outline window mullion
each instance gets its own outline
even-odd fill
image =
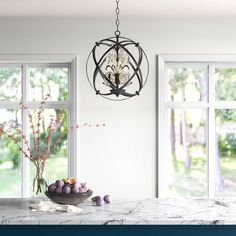
[[[51,101],[47,101],[43,106],[44,109],[58,109],[69,108],[69,103],[67,102],[61,102]],[[27,107],[31,109],[39,109],[41,106],[42,105],[41,102],[27,102]]]
[[[22,155],[22,170],[21,174],[22,178],[22,197],[25,198],[30,197],[30,165],[29,160]],[[22,69],[22,100],[23,104],[27,104],[28,98],[28,68],[27,64],[23,64]],[[29,133],[28,126],[27,111],[24,109],[22,109],[22,132],[27,138],[29,141]],[[22,139],[22,146],[23,150],[27,150],[26,145]]]
[[[166,104],[167,108],[172,109],[180,108],[181,109],[194,109],[199,108],[204,109],[208,107],[209,106],[208,102],[203,101],[193,102],[185,102],[187,101],[180,102],[176,102],[170,101],[172,102],[167,102]]]
[[[78,95],[76,91],[78,91],[78,84],[77,77],[78,79],[77,72],[77,61],[78,60],[74,59],[71,64],[71,66],[69,72],[69,89],[70,93],[69,94],[69,101],[70,109],[68,109],[68,117],[69,127],[78,124]],[[76,131],[75,132],[71,132],[68,136],[68,175],[70,176],[74,176],[75,178],[79,178],[79,162],[77,153],[78,141],[78,135]]]
[[[208,122],[208,198],[212,198],[215,197],[215,167],[216,145],[217,139],[216,141],[215,121],[215,109],[214,105],[215,101],[215,95],[214,74],[214,69],[210,64],[209,67],[209,78],[208,76],[209,82],[209,101]]]
[[[19,109],[20,105],[19,106],[19,102],[4,101],[0,101],[0,108],[7,109]]]
[[[167,88],[168,82],[166,78],[167,78],[167,72],[166,65],[162,58],[158,56],[158,115],[157,113],[158,119],[158,146],[157,153],[158,151],[157,168],[158,172],[157,177],[158,178],[157,185],[157,191],[156,196],[159,197],[166,197],[168,189],[168,177],[169,179],[168,168],[166,158],[167,155],[168,157],[168,144],[167,146],[168,140],[168,132],[166,132],[167,128],[168,119],[167,115],[168,111],[166,104],[167,104]]]

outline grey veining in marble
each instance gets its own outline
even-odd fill
[[[112,224],[236,224],[236,199],[163,199],[151,198],[153,199],[133,200],[113,200],[112,204],[107,204],[100,207],[93,205],[91,201],[78,205],[82,209],[82,213],[50,212],[38,212],[32,211],[29,207],[31,203],[40,200],[24,199],[0,199],[0,224],[58,224]]]

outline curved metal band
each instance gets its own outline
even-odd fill
[[[125,100],[131,97],[138,95],[141,90],[144,86],[146,84],[149,72],[149,63],[146,55],[143,49],[139,45],[139,44],[130,39],[125,37],[121,37],[119,36],[103,39],[96,43],[89,55],[87,59],[86,66],[86,72],[87,78],[91,86],[96,92],[98,94],[109,100],[114,100],[118,101]],[[101,68],[104,64],[106,60],[105,58],[108,53],[115,48],[122,48],[126,52],[130,59],[129,64],[133,71],[132,75],[129,78],[125,83],[120,85],[118,84],[114,84],[104,73]],[[102,79],[106,81],[111,89],[110,92],[103,92],[97,89],[96,80],[99,73]],[[95,70],[94,68],[92,83],[90,80],[88,70],[88,65],[91,54],[95,65]],[[138,82],[138,86],[137,90],[133,92],[129,92],[124,89],[136,78]],[[105,46],[109,48],[103,53],[101,57],[97,61],[96,54],[97,49],[101,46]],[[147,74],[145,80],[143,80],[143,74],[141,68],[142,63],[144,58],[146,59],[147,69]],[[132,45],[136,47],[138,51],[138,60],[134,57],[127,47]],[[117,98],[120,94],[126,98],[119,99],[115,99],[105,96],[110,96],[114,94]]]

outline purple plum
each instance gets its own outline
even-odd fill
[[[73,188],[71,192],[74,193],[79,193],[79,188]]]
[[[102,199],[99,195],[99,197],[97,197],[96,202],[97,207],[98,206],[102,206],[104,203],[103,197]]]
[[[54,193],[56,191],[57,187],[54,183],[50,185],[49,184],[48,190],[49,192]]]
[[[63,187],[64,185],[64,181],[62,180],[57,180],[55,183],[56,186],[59,187]]]
[[[101,197],[99,196],[95,196],[90,199],[94,202],[96,202],[97,198]]]
[[[105,203],[111,203],[111,199],[110,195],[105,195],[103,199]]]
[[[81,185],[79,182],[76,182],[73,184],[74,188],[78,188],[82,186]]]
[[[80,190],[81,193],[84,193],[88,191],[88,189],[86,185],[86,183],[81,183]]]
[[[64,193],[65,193],[69,194],[71,191],[71,190],[70,186],[67,185],[63,186],[62,191]]]
[[[80,193],[86,193],[88,191],[85,189],[80,187],[79,190]]]
[[[58,188],[54,191],[57,193],[62,193],[62,187],[56,187]]]

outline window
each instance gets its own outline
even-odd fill
[[[232,197],[236,196],[236,56],[216,56],[184,55],[180,56],[176,55],[171,55],[158,56],[158,156],[158,197]]]
[[[44,118],[41,125],[42,129],[46,129],[52,114],[56,119],[60,119],[60,131],[69,126],[77,124],[77,94],[76,69],[76,59],[73,55],[37,56],[9,56],[0,55],[0,123],[7,122],[12,122],[20,126],[25,134],[30,130],[28,121],[26,111],[19,106],[22,101],[30,110],[32,114],[37,113],[40,106],[40,102],[49,94],[49,98],[44,105]],[[35,169],[30,161],[23,157],[11,140],[3,136],[0,140],[0,197],[30,197],[32,192],[32,180]],[[53,181],[59,178],[63,178],[69,176],[77,176],[76,144],[76,131],[64,138],[62,144],[55,154],[50,157],[47,162],[47,171],[49,180]]]

